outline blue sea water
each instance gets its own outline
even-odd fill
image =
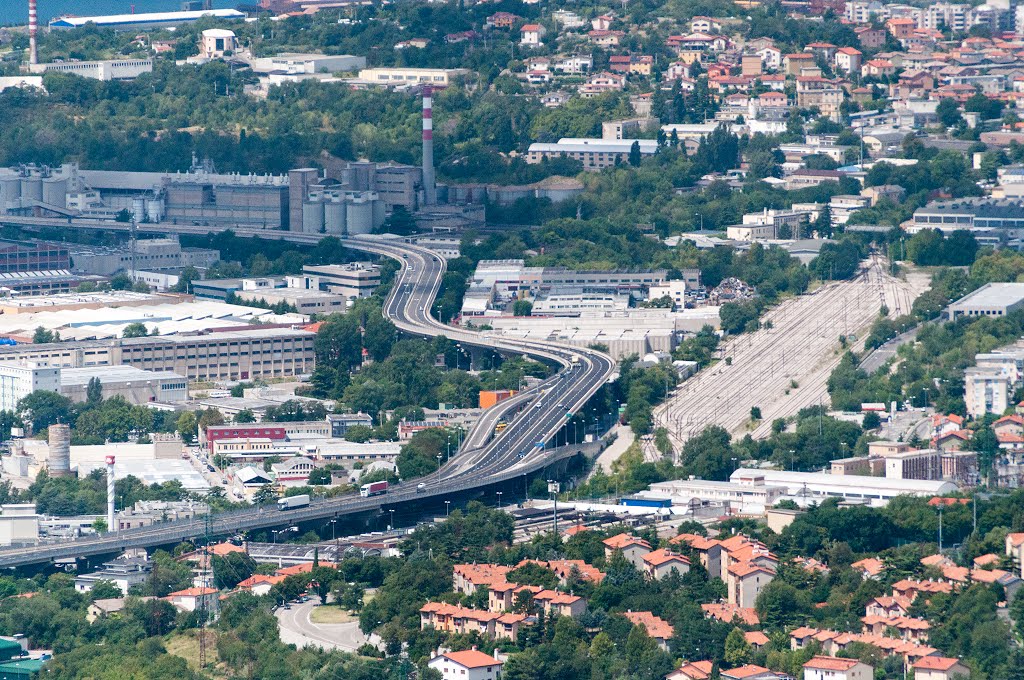
[[[44,24],[52,18],[66,14],[73,14],[81,16],[129,13],[133,4],[136,13],[174,11],[181,9],[181,0],[37,0],[40,24]],[[28,0],[0,0],[0,25],[28,25]],[[213,7],[218,8],[230,8],[238,4],[238,0],[214,0]]]

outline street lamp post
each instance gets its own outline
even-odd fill
[[[336,538],[336,532],[335,534],[337,518],[329,520],[332,527],[332,541],[337,539]]]
[[[390,517],[390,525],[389,527],[393,532],[394,528],[394,509],[389,509]]]
[[[438,463],[437,478],[437,482],[439,485],[440,481],[440,477],[441,465],[442,454],[438,453],[436,456]]]
[[[501,491],[497,491],[496,493],[498,501],[498,508],[501,509],[502,505],[501,506],[503,492]]]
[[[446,518],[449,517],[450,505],[451,501],[450,500],[446,500],[444,501],[446,508]]]

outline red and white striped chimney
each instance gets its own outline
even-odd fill
[[[432,205],[436,203],[436,189],[433,156],[432,123],[432,88],[428,85],[423,88],[422,119],[422,169],[424,192],[424,201],[426,205]]]
[[[38,64],[37,34],[38,30],[37,5],[37,0],[29,0],[29,26],[30,48],[30,64],[34,65]]]

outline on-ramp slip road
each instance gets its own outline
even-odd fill
[[[464,448],[437,472],[422,480],[426,488],[417,492],[415,481],[396,485],[386,495],[364,498],[354,495],[314,500],[309,506],[286,511],[254,507],[217,514],[212,521],[211,532],[221,535],[374,510],[407,502],[454,494],[523,476],[551,464],[555,456],[544,446],[573,415],[611,378],[616,364],[602,352],[551,343],[499,338],[444,325],[432,317],[431,310],[447,265],[442,257],[429,250],[394,238],[365,236],[342,239],[344,246],[392,258],[402,263],[382,312],[402,331],[423,336],[444,335],[457,342],[509,354],[521,354],[563,366],[558,374],[514,400],[507,400],[488,410],[467,437]],[[164,545],[203,535],[203,522],[175,521],[69,542],[0,550],[0,567],[12,567],[112,553],[125,548]],[[315,245],[323,236],[316,234],[238,230],[236,234]],[[501,433],[489,438],[498,419],[525,404],[523,409]],[[160,225],[163,232],[206,234],[210,230],[186,225]],[[118,230],[123,225],[108,225],[104,227]]]

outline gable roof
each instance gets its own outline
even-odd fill
[[[803,665],[804,668],[809,668],[821,670],[842,671],[848,671],[860,662],[856,659],[848,659],[835,657],[819,656],[815,656]]]
[[[602,542],[607,548],[615,550],[620,550],[633,545],[641,546],[650,550],[651,546],[648,542],[638,537],[626,533],[622,533],[606,539]]]
[[[503,665],[502,661],[475,649],[456,652],[448,652],[440,655],[467,669],[498,665]]]
[[[912,668],[924,670],[932,670],[947,671],[956,665],[960,663],[959,659],[955,658],[936,656],[927,656],[918,660],[916,663],[912,664]]]

